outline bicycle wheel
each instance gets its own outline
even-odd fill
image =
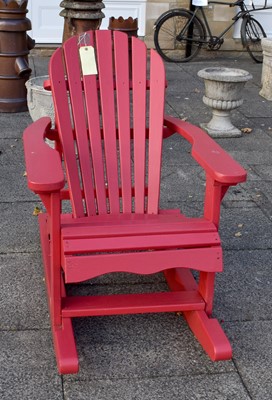
[[[259,22],[252,17],[248,16],[243,19],[241,30],[241,34],[242,42],[244,46],[254,61],[258,63],[263,63],[263,56],[261,44],[261,39],[266,37],[265,31]]]
[[[192,20],[192,15],[185,10],[173,10],[172,12],[166,15],[160,20],[158,22],[155,29],[154,37],[154,41],[156,49],[163,59],[170,62],[187,62],[197,55],[205,39],[205,29],[201,21],[196,17]]]

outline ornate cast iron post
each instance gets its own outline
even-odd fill
[[[105,16],[101,10],[105,7],[101,0],[82,0],[78,1],[68,0],[64,0],[60,3],[60,7],[65,8],[60,13],[64,18],[63,42],[72,36],[84,33],[85,31],[98,29],[101,25],[101,21]]]

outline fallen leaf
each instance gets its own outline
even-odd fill
[[[33,211],[33,216],[37,216],[41,213],[42,213],[41,209],[37,206],[36,206]]]
[[[180,120],[185,121],[189,118],[188,117],[184,117]]]
[[[244,128],[243,128],[240,130],[244,133],[247,133],[248,134],[252,132],[252,128],[246,127]]]
[[[200,90],[197,88],[195,88],[194,91],[196,93],[200,93]]]
[[[26,177],[27,176],[27,172],[26,171],[23,173],[23,177]]]
[[[242,228],[244,224],[240,223],[242,224],[238,224],[238,227],[241,228]]]
[[[242,235],[242,233],[241,232],[237,232],[237,234],[236,232],[234,236],[237,237],[241,237]]]

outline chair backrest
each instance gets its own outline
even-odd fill
[[[132,38],[130,54],[127,35],[121,32],[101,31],[89,31],[82,36],[69,39],[61,48],[57,49],[51,58],[49,68],[50,83],[55,106],[56,124],[60,136],[74,217],[82,217],[86,215],[128,213],[145,213],[154,214],[158,213],[163,127],[165,74],[163,62],[156,52],[151,49],[150,60],[150,76],[147,80],[147,52],[145,44],[140,39]],[[96,64],[98,72],[85,70],[84,61],[88,57],[88,65]],[[94,47],[94,58],[92,53]]]

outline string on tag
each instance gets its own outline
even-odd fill
[[[78,46],[84,45],[82,46],[88,46],[88,44],[89,43],[86,43],[90,41],[86,39],[88,38],[88,39],[90,38],[88,33],[86,32],[83,34],[79,35],[78,42]]]

